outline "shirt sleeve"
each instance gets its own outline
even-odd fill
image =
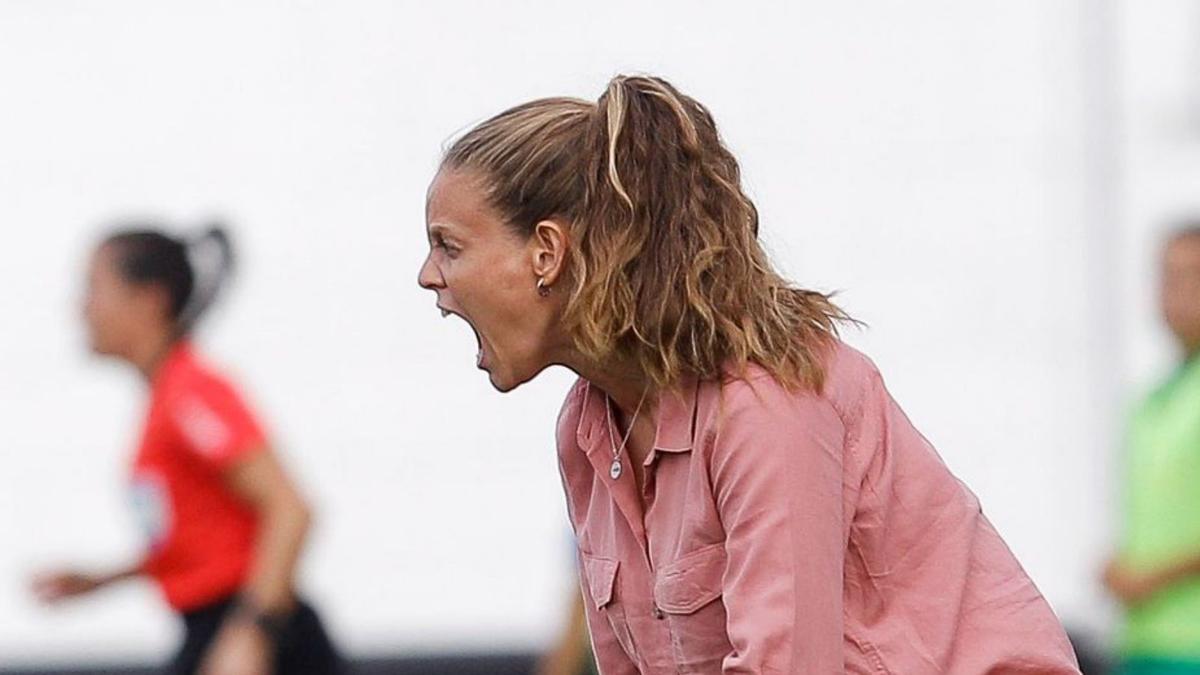
[[[214,377],[196,378],[170,400],[170,419],[177,429],[186,449],[217,469],[223,469],[265,445],[264,433],[246,404],[228,383]]]
[[[843,563],[847,543],[843,522],[843,425],[834,408],[817,396],[786,392],[770,379],[760,379],[752,383],[740,382],[726,389],[725,411],[712,450],[713,485],[718,511],[726,532],[727,567],[722,581],[728,634],[733,650],[723,661],[723,674],[774,674],[843,672]]]

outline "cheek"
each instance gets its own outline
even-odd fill
[[[528,329],[534,306],[535,293],[527,271],[523,269],[503,268],[497,268],[490,290],[494,299],[498,317],[502,317],[516,329]]]
[[[128,322],[127,314],[128,302],[120,296],[116,289],[108,288],[99,288],[88,294],[85,303],[85,317],[90,327],[95,331],[111,335],[118,331],[121,326]]]
[[[496,269],[484,286],[474,289],[476,294],[462,300],[470,305],[471,316],[476,320],[476,326],[495,351],[505,359],[514,359],[518,362],[537,359],[540,348],[540,334],[536,291],[527,278],[528,274],[510,269]]]
[[[1166,281],[1161,290],[1164,300],[1181,307],[1200,304],[1200,297],[1197,297],[1200,292],[1200,280],[1184,277],[1176,277]]]
[[[98,288],[92,287],[86,292],[83,301],[83,310],[85,318],[91,323],[97,323],[101,321],[106,314],[109,303],[103,290]]]
[[[454,299],[462,303],[468,311],[479,313],[479,319],[519,316],[527,309],[529,286],[526,273],[517,262],[507,257],[494,256],[475,260],[458,260],[449,265],[444,272],[447,287]]]
[[[114,327],[120,323],[115,320],[111,306],[100,297],[92,297],[85,306],[84,318],[89,330],[96,336],[105,337],[110,336],[114,331]]]

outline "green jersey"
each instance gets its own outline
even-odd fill
[[[1133,569],[1154,570],[1200,554],[1200,359],[1192,359],[1143,401],[1132,416],[1127,447],[1124,525],[1121,556]],[[1125,657],[1151,656],[1200,662],[1200,576],[1174,584],[1127,611],[1120,649]]]

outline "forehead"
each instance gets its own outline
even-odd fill
[[[116,263],[118,262],[118,252],[115,246],[106,242],[96,247],[88,258],[88,265],[90,270],[94,273],[100,273],[115,272]]]
[[[101,245],[94,250],[88,259],[85,278],[85,284],[91,289],[120,287],[128,285],[118,268],[119,257],[117,252],[112,245]]]
[[[1168,260],[1183,262],[1187,262],[1200,258],[1200,233],[1188,233],[1176,237],[1170,240],[1165,250],[1165,254]]]
[[[488,203],[483,182],[476,176],[466,171],[444,168],[434,178],[427,193],[426,210],[427,229],[431,232],[443,230],[460,234],[491,229],[501,224],[502,219]]]

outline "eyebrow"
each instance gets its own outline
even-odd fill
[[[439,236],[461,242],[463,238],[458,229],[451,225],[440,222],[433,222],[428,227],[427,236],[431,239]]]

